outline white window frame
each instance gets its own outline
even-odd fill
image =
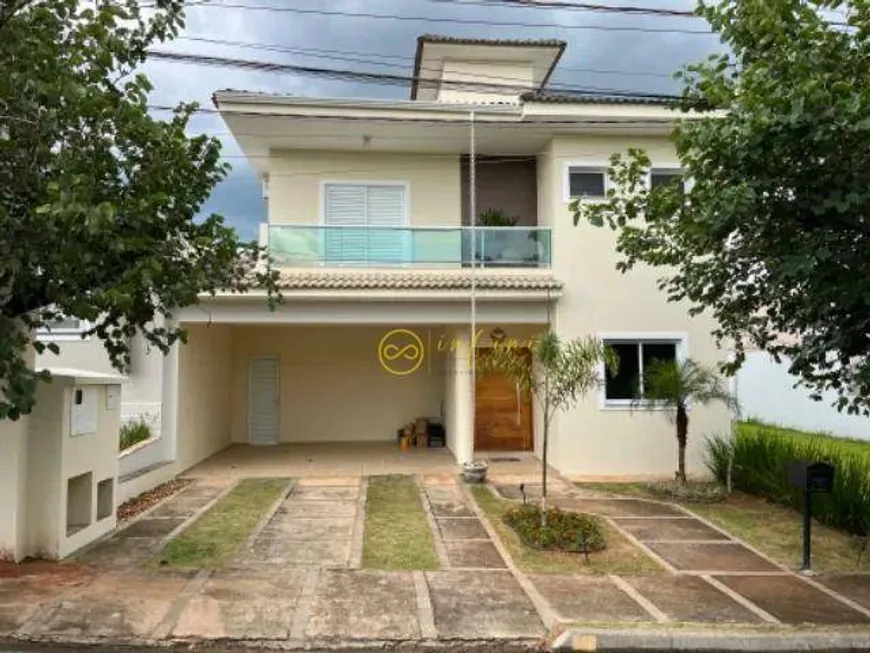
[[[679,365],[689,358],[689,338],[687,332],[603,332],[595,336],[603,343],[617,342],[643,344],[674,344],[676,348],[676,360]],[[602,361],[598,367],[600,386],[598,401],[599,410],[634,410],[640,408],[647,410],[668,410],[667,406],[660,405],[654,400],[610,399],[606,398],[606,373],[605,366]],[[643,373],[643,364],[641,355],[639,362],[641,376]]]
[[[615,187],[615,184],[608,174],[609,162],[602,160],[586,160],[579,159],[566,161],[563,166],[563,198],[566,203],[575,200],[575,199],[585,203],[599,203],[605,201],[610,190]],[[583,169],[580,171],[601,171],[604,178],[604,197],[575,197],[571,195],[570,188],[570,176],[572,169]]]
[[[679,162],[669,161],[654,163],[647,172],[646,179],[647,188],[652,188],[652,175],[654,172],[668,174],[686,174]],[[694,181],[688,177],[684,177],[683,184],[685,192],[690,192]]]
[[[82,334],[88,331],[92,326],[90,322],[86,320],[79,320],[79,326],[75,328],[50,329],[46,326],[42,326],[36,330],[36,336],[38,341],[81,341],[89,338],[82,338]]]

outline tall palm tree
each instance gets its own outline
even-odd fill
[[[736,403],[724,381],[715,370],[704,366],[694,360],[688,359],[680,363],[673,361],[653,360],[644,368],[643,385],[643,395],[635,401],[635,405],[645,408],[668,408],[667,415],[675,421],[678,447],[678,468],[675,479],[682,485],[686,485],[686,451],[689,423],[689,405],[705,405],[721,401],[731,408]]]

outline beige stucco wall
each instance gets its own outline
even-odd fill
[[[427,359],[416,373],[405,376],[396,376],[385,371],[378,362],[377,350],[379,341],[392,327],[233,327],[232,429],[234,441],[247,442],[247,384],[249,360],[257,356],[278,356],[280,363],[280,427],[280,440],[286,442],[339,441],[394,441],[398,427],[420,416],[439,417],[444,390],[440,358]],[[425,339],[427,329],[421,328],[420,335]]]
[[[398,182],[407,184],[406,209],[408,223],[417,226],[442,226],[459,225],[461,220],[459,155],[364,152],[280,150],[272,153],[270,160],[268,212],[270,224],[321,224],[323,209],[323,183],[338,181],[365,182]]]
[[[227,446],[231,440],[232,407],[232,347],[231,328],[225,325],[188,325],[188,342],[179,349],[177,433],[177,450],[176,465],[179,471],[187,468]]]
[[[445,59],[442,66],[441,79],[456,83],[440,86],[437,100],[445,102],[475,102],[516,101],[520,93],[533,87],[533,72],[531,62],[493,61],[480,61]],[[431,71],[423,71],[422,77],[434,78],[437,74]],[[507,87],[501,90],[498,86]]]
[[[565,286],[554,312],[554,327],[564,338],[611,333],[685,333],[688,338],[688,356],[705,364],[712,364],[725,358],[725,353],[717,350],[710,333],[714,323],[706,317],[688,318],[686,304],[668,303],[655,284],[660,272],[642,266],[624,275],[616,270],[615,235],[609,230],[582,223],[575,227],[567,205],[564,184],[567,164],[606,165],[610,154],[632,147],[643,147],[650,155],[654,165],[672,165],[676,157],[666,139],[645,139],[634,137],[591,137],[555,140],[540,162],[541,180],[539,207],[550,209],[538,217],[542,224],[549,222],[553,230],[553,270]],[[558,416],[551,450],[554,464],[563,472],[585,476],[672,476],[676,467],[676,443],[673,426],[662,412],[646,412],[601,408],[597,391],[585,398],[576,409]],[[690,412],[689,472],[703,473],[702,444],[704,435],[729,431],[728,409],[718,406],[710,408],[695,408]]]

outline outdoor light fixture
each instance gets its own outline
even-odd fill
[[[490,332],[490,336],[493,341],[497,343],[503,341],[506,336],[506,332],[498,326]]]

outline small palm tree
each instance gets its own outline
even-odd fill
[[[689,422],[688,408],[690,404],[705,405],[716,402],[722,402],[731,408],[736,402],[729,392],[722,378],[712,369],[706,367],[695,361],[688,359],[681,363],[654,359],[644,369],[643,396],[634,402],[637,406],[655,408],[669,408],[668,416],[675,421],[678,447],[678,467],[676,478],[679,484],[685,485],[687,481],[685,461]]]
[[[516,383],[521,390],[531,392],[541,408],[543,426],[542,443],[542,527],[546,526],[548,447],[550,426],[553,418],[558,411],[571,408],[587,392],[600,385],[599,366],[602,360],[615,375],[618,362],[615,353],[600,341],[592,337],[561,341],[555,333],[548,332],[532,344],[530,357],[524,355],[524,350],[507,343],[496,343],[488,356],[482,358],[481,370],[485,373],[494,372],[503,374]]]

